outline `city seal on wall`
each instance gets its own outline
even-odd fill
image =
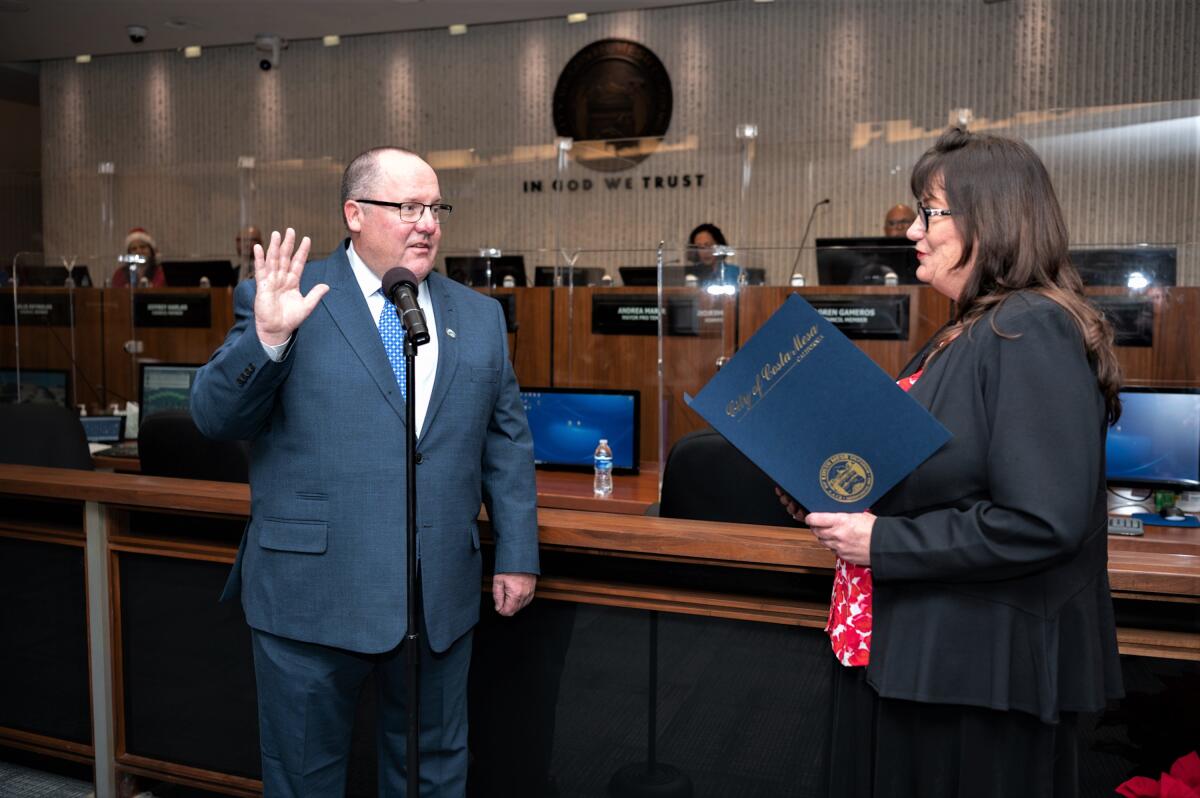
[[[553,98],[553,118],[557,135],[575,139],[574,158],[593,170],[611,172],[631,168],[651,154],[669,129],[674,97],[669,76],[663,64],[651,50],[636,42],[618,39],[605,39],[588,44],[568,62],[558,79]]]
[[[830,498],[843,503],[850,503],[860,500],[868,494],[873,486],[873,473],[868,463],[857,455],[843,452],[832,455],[824,461],[820,469],[819,482],[822,489]]]

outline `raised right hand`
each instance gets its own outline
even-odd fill
[[[267,252],[258,244],[254,246],[256,291],[254,309],[256,331],[261,343],[274,346],[284,343],[310,314],[329,289],[327,284],[319,284],[313,287],[306,296],[300,293],[299,283],[311,244],[307,235],[293,253],[296,232],[289,227],[282,239],[278,231],[273,231]]]

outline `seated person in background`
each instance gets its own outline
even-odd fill
[[[239,275],[240,280],[250,279],[254,277],[254,245],[264,246],[260,230],[256,226],[248,225],[240,230],[235,238],[236,249],[238,254],[238,259],[234,264],[240,266]]]
[[[916,211],[909,206],[901,203],[892,207],[886,214],[882,234],[886,237],[904,237],[917,216]]]
[[[736,284],[739,269],[736,264],[722,262],[719,268],[718,261],[723,261],[712,251],[715,246],[727,246],[727,241],[720,229],[711,223],[703,223],[695,228],[689,236],[687,258],[688,262],[687,273],[694,274],[702,285],[717,283],[732,285]]]
[[[144,228],[136,227],[131,229],[125,240],[126,254],[139,255],[146,259],[146,263],[137,265],[138,284],[142,287],[162,287],[166,285],[165,274],[157,262],[156,243],[149,233]],[[122,264],[113,275],[112,284],[115,288],[129,287],[130,264]]]

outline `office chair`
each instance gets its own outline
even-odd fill
[[[0,463],[30,466],[94,470],[84,430],[75,412],[61,405],[24,403],[20,404],[0,404]],[[16,522],[25,521],[78,526],[81,518],[79,502],[68,501],[62,502],[6,495],[0,504],[4,518]]]
[[[737,523],[794,526],[794,522],[780,503],[774,491],[775,482],[713,429],[707,428],[686,435],[674,444],[668,456],[663,476],[659,515],[665,517]]]
[[[0,463],[92,470],[93,465],[83,427],[74,411],[58,405],[44,404],[0,404]]]
[[[248,483],[249,446],[243,441],[214,441],[203,436],[187,411],[161,411],[148,417],[140,424],[138,446],[141,470],[144,475],[166,477]],[[242,520],[136,511],[130,513],[130,526],[133,531],[144,534],[163,534],[236,543],[242,536],[246,524]]]
[[[214,441],[203,436],[187,411],[162,411],[149,416],[140,424],[138,448],[142,473],[148,476],[155,476],[248,483],[249,448],[243,441]]]

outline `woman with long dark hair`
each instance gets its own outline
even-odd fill
[[[1077,714],[1100,709],[1122,691],[1107,564],[1105,430],[1119,415],[1120,374],[1107,321],[1083,296],[1081,280],[1068,259],[1068,235],[1049,176],[1037,154],[1024,142],[952,128],[918,161],[910,181],[919,212],[907,235],[916,245],[919,278],[955,302],[955,317],[902,373],[900,384],[950,430],[953,439],[865,513],[811,513],[804,518],[816,537],[839,556],[828,631],[836,657],[829,794],[840,796],[1047,796],[1075,796],[1078,781]]]

